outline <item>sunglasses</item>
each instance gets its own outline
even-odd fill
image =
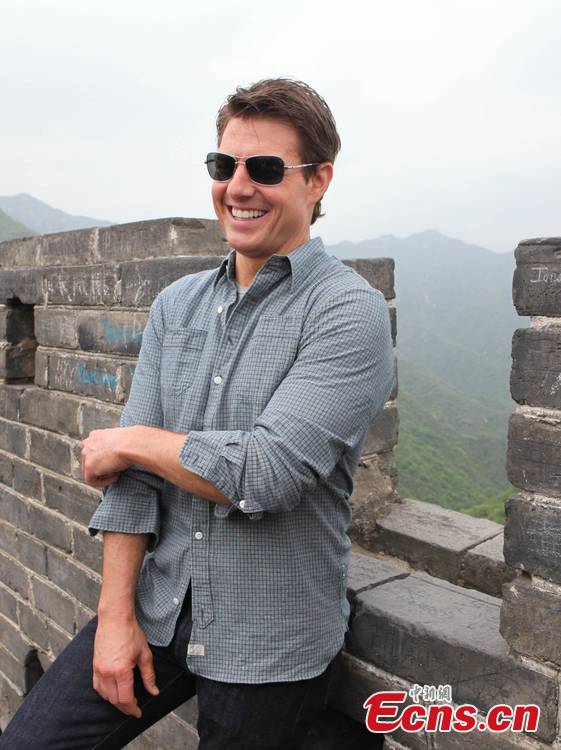
[[[286,169],[297,169],[316,165],[320,163],[312,163],[293,165],[286,165],[279,156],[251,156],[244,160],[236,158],[228,154],[217,152],[209,152],[205,161],[211,178],[216,181],[226,181],[232,178],[237,164],[245,164],[249,176],[252,181],[261,185],[275,185],[281,183]]]

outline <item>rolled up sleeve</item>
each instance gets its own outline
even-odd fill
[[[101,502],[90,520],[88,527],[92,537],[100,530],[128,533],[147,533],[151,535],[149,550],[158,543],[160,528],[160,504],[163,479],[139,466],[131,466],[120,474],[118,479],[103,490]],[[161,342],[164,328],[162,302],[162,293],[153,302],[143,334],[141,347],[131,386],[129,397],[121,415],[120,426],[125,427],[138,424],[161,427],[163,422],[160,392],[160,370]]]
[[[382,409],[394,386],[395,366],[388,309],[383,296],[377,289],[366,287],[350,289],[337,295],[317,309],[305,323],[296,360],[276,390],[251,431],[191,431],[182,445],[178,459],[185,468],[198,474],[219,488],[239,510],[248,514],[286,512],[296,507],[305,494],[327,479],[345,451],[350,451],[362,444],[368,427]]]

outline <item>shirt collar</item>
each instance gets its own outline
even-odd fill
[[[288,264],[291,272],[291,291],[294,292],[311,273],[319,263],[327,257],[321,237],[315,237],[300,245],[286,255],[274,253],[261,268],[266,266]],[[232,248],[218,268],[213,284],[215,288],[220,278],[225,274],[231,282],[235,284],[235,261],[236,251]]]

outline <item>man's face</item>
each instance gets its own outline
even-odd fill
[[[309,239],[312,208],[322,195],[318,180],[313,177],[306,183],[303,169],[286,170],[282,183],[270,186],[260,185],[250,179],[244,164],[238,164],[232,178],[225,182],[212,181],[212,195],[215,212],[224,230],[229,245],[242,254],[252,257],[270,256],[275,253],[286,254]],[[246,119],[232,118],[226,126],[219,147],[220,151],[241,159],[256,155],[275,155],[281,157],[286,165],[303,164],[297,131],[290,125],[278,120],[263,118]],[[265,213],[257,218],[241,218],[236,212],[254,210]]]

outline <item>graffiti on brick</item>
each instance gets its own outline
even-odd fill
[[[99,385],[103,386],[109,390],[115,390],[117,382],[117,377],[115,373],[89,368],[85,364],[76,363],[75,370],[76,380],[79,384],[86,385]]]

